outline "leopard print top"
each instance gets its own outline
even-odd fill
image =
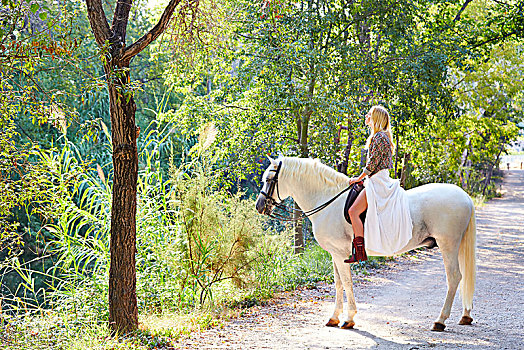
[[[364,173],[370,177],[372,176],[381,170],[385,169],[389,169],[393,168],[392,155],[392,150],[390,141],[387,135],[384,131],[379,131],[372,137],[369,148],[368,152],[367,161],[366,165],[364,169]]]

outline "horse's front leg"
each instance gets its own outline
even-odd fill
[[[339,321],[339,316],[343,309],[343,285],[337,267],[333,257],[333,266],[335,285],[336,292],[335,301],[335,309],[332,316],[327,323],[326,326],[331,327],[338,327]]]
[[[340,257],[333,257],[334,264],[337,269],[341,283],[346,293],[347,301],[347,319],[340,328],[347,329],[351,329],[355,326],[354,317],[357,312],[356,304],[353,289],[353,285],[351,273],[350,269],[350,265],[344,262],[345,257],[344,256]]]

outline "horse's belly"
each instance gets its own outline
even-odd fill
[[[351,245],[351,229],[350,225],[346,223],[342,215],[339,216],[320,221],[312,220],[313,232],[315,238],[320,247],[331,253],[337,252],[343,254],[349,254]]]
[[[413,223],[413,237],[421,242],[429,236],[436,238],[440,236],[454,235],[457,230],[463,233],[469,222],[473,205],[472,201],[468,194],[457,186],[449,184],[428,184],[407,191],[409,201],[410,211]]]

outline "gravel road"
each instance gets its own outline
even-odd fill
[[[225,323],[223,327],[192,334],[189,338],[180,341],[176,346],[183,349],[410,349],[524,349],[524,244],[524,170],[509,170],[506,174],[502,188],[503,197],[492,200],[477,210],[477,246],[478,268],[477,283],[472,314],[474,320],[471,326],[458,326],[462,308],[458,293],[444,333],[430,332],[433,321],[437,318],[444,301],[446,290],[444,266],[438,249],[420,252],[408,258],[403,258],[377,273],[366,277],[356,277],[355,290],[358,311],[355,329],[345,330],[323,326],[332,314],[335,290],[333,285],[318,284],[316,289],[283,293],[263,307],[251,308],[242,316]]]

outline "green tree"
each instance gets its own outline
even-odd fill
[[[435,13],[429,15],[424,12],[433,3],[421,2],[417,6],[411,2],[382,1],[365,3],[312,0],[251,3],[239,1],[239,6],[247,10],[237,31],[243,54],[239,76],[244,79],[244,89],[258,89],[260,99],[266,108],[273,111],[285,109],[285,112],[270,113],[272,119],[280,119],[281,131],[275,130],[272,136],[297,142],[296,154],[302,157],[319,156],[333,165],[340,150],[334,142],[340,124],[348,120],[348,129],[352,130],[342,161],[347,164],[351,153],[352,138],[360,138],[365,133],[361,117],[372,104],[386,101],[396,120],[397,131],[408,126],[402,120],[424,121],[428,111],[441,96],[444,103],[449,102],[449,92],[444,85],[450,52],[460,46],[449,41],[442,47],[443,36],[438,32],[444,24],[435,23]],[[358,162],[349,169],[357,171]],[[297,244],[302,240],[297,234]]]
[[[22,229],[14,216],[14,211],[23,212],[25,207],[28,213],[45,214],[49,204],[46,200],[49,194],[45,179],[46,169],[35,160],[42,151],[37,140],[32,139],[20,125],[21,118],[37,125],[50,121],[58,127],[64,124],[59,101],[53,91],[42,86],[38,73],[42,70],[57,66],[59,61],[72,59],[76,45],[68,34],[70,16],[64,13],[51,18],[50,13],[60,13],[63,7],[59,4],[36,1],[27,2],[4,0],[0,9],[0,87],[0,255],[4,255],[6,249],[11,249],[21,242]]]
[[[136,241],[136,201],[138,168],[137,139],[139,132],[135,122],[136,104],[134,98],[134,90],[130,78],[131,71],[130,64],[131,60],[164,32],[181,0],[170,0],[157,24],[133,43],[128,45],[126,40],[127,28],[133,0],[116,1],[111,25],[109,25],[101,0],[86,0],[88,18],[96,41],[100,49],[101,57],[106,77],[109,94],[113,159],[113,193],[111,217],[111,264],[109,280],[109,322],[112,329],[117,332],[128,332],[136,330],[138,326],[138,313],[136,295],[136,272],[135,263]]]
[[[478,64],[472,64],[471,70],[464,72],[457,72],[457,84],[456,96],[457,102],[466,112],[463,128],[468,131],[468,141],[469,149],[465,150],[461,161],[463,166],[467,164],[470,157],[474,158],[478,169],[485,175],[481,191],[484,195],[492,177],[494,168],[498,167],[501,154],[506,151],[507,146],[517,135],[517,129],[514,122],[523,114],[518,107],[517,99],[524,86],[521,78],[524,74],[524,61],[522,57],[523,46],[514,42],[506,42],[506,43],[493,48],[487,60]]]

